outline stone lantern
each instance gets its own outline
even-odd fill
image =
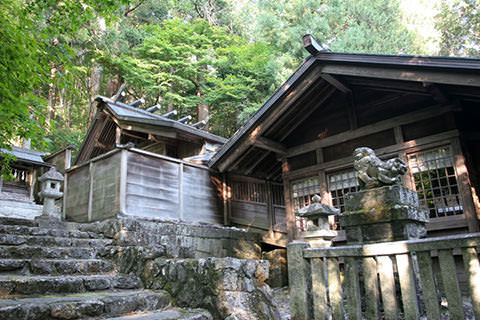
[[[309,243],[311,247],[331,247],[332,239],[337,236],[337,232],[330,229],[329,216],[338,215],[340,210],[331,206],[321,203],[321,198],[318,194],[312,197],[312,202],[309,206],[299,209],[295,214],[300,217],[307,219],[307,226],[308,230],[302,233],[303,238]]]
[[[41,190],[38,195],[43,201],[43,212],[42,217],[54,218],[56,220],[61,220],[61,215],[60,211],[56,209],[55,204],[55,200],[60,198],[63,196],[63,192],[60,191],[61,183],[65,180],[62,174],[58,172],[52,167],[49,171],[44,174],[38,179],[41,184]]]

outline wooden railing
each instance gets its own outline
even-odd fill
[[[415,240],[324,248],[310,248],[305,242],[293,242],[288,245],[288,263],[292,320],[305,319],[345,319],[347,314],[349,319],[420,319],[422,315],[433,320],[441,319],[441,314],[447,310],[451,319],[466,319],[463,300],[467,298],[471,299],[471,310],[477,320],[480,319],[480,268],[477,248],[480,244],[480,233]],[[461,293],[458,274],[464,274],[466,282],[461,285],[468,291]]]

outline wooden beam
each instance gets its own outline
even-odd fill
[[[347,97],[348,102],[347,103],[347,109],[349,121],[350,130],[354,130],[357,129],[358,125],[358,119],[356,111],[356,106],[352,91],[351,93],[348,93],[346,99]]]
[[[287,151],[286,147],[280,143],[261,136],[255,140],[254,145],[255,146],[262,149],[276,153],[281,155],[285,155]]]
[[[310,117],[313,112],[317,110],[318,106],[319,107],[334,94],[336,90],[335,87],[330,86],[325,88],[322,92],[321,98],[317,101],[312,101],[311,105],[316,104],[317,104],[317,108],[307,108],[302,114],[300,118],[296,119],[294,123],[289,123],[287,127],[288,127],[287,131],[284,133],[280,139],[280,141],[283,141],[289,135],[308,118]]]
[[[332,75],[324,73],[322,73],[321,76],[323,79],[340,91],[346,94],[351,94],[351,89],[349,88]]]
[[[363,87],[368,88],[373,90],[393,92],[406,92],[413,93],[421,95],[430,95],[423,86],[422,83],[402,81],[396,80],[383,79],[367,78],[357,78],[349,77],[347,81],[348,85],[358,87]]]
[[[302,81],[297,86],[293,88],[286,86],[285,87],[284,97],[279,98],[278,106],[274,107],[275,111],[270,113],[267,119],[260,125],[256,127],[244,136],[244,140],[231,152],[227,158],[219,164],[218,168],[220,172],[223,172],[237,157],[245,152],[263,132],[279,119],[290,106],[297,101],[308,88],[320,78],[320,74],[318,67],[314,67]],[[253,121],[256,119],[254,118],[249,121]]]
[[[448,144],[451,139],[459,136],[458,130],[451,130],[442,133],[430,136],[408,141],[399,144],[395,144],[385,147],[379,148],[375,150],[377,156],[383,157],[383,156],[387,157],[396,155],[400,152],[407,150],[410,152],[415,152],[429,148],[432,148]],[[317,164],[292,171],[284,173],[284,178],[293,179],[299,179],[303,177],[310,176],[314,172],[318,172],[325,169],[334,170],[342,169],[346,167],[351,167],[353,160],[352,156],[346,157],[319,164]]]
[[[383,131],[394,127],[427,119],[452,111],[453,106],[445,106],[441,107],[437,105],[414,112],[395,117],[366,126],[361,127],[355,130],[343,132],[332,136],[310,142],[287,149],[287,157],[291,157],[318,149],[319,148],[337,144],[346,141],[363,136]]]
[[[359,65],[354,66],[350,65],[336,64],[323,65],[321,72],[336,75],[354,76],[361,77],[384,79],[401,80],[421,82],[427,82],[444,84],[472,86],[480,86],[480,73],[472,73],[466,74],[455,71],[443,72],[445,71],[423,70],[413,70],[406,68],[391,68],[380,66],[371,67]]]
[[[450,99],[447,96],[436,84],[424,82],[423,85],[430,94],[432,95],[433,99],[441,105],[446,105],[451,103]]]
[[[253,164],[249,166],[245,172],[246,175],[250,175],[257,166],[270,154],[270,151],[267,150],[267,151],[262,154],[262,155],[257,158]]]
[[[272,167],[274,170],[268,173],[267,177],[267,180],[276,180],[274,179],[282,174],[281,168],[281,165],[276,166],[276,165]]]
[[[230,168],[234,170],[238,168],[239,164],[248,156],[251,149],[247,149],[244,153],[233,162]]]

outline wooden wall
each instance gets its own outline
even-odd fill
[[[201,222],[219,224],[223,224],[223,211],[221,205],[221,184],[216,176],[211,174],[208,167],[188,163],[184,161],[155,154],[139,149],[115,149],[79,166],[74,167],[67,171],[65,203],[65,215],[67,220],[74,221],[94,221],[103,220],[120,214],[150,218],[173,219],[179,219],[192,222]]]
[[[80,166],[76,166],[69,170],[67,170],[65,183],[66,187],[64,191],[64,215],[67,220],[79,222],[94,221],[101,220],[115,216],[119,211],[120,199],[119,197],[120,185],[121,154],[120,150],[115,150],[94,159]]]
[[[244,176],[231,175],[228,184],[231,189],[232,197],[230,201],[230,224],[238,226],[281,233],[286,233],[286,218],[285,207],[283,201],[283,190],[280,185],[262,180]],[[264,238],[265,241],[275,244],[271,241]]]
[[[223,224],[223,213],[218,195],[222,194],[215,183],[216,179],[209,171],[208,167],[190,164],[180,160],[164,157],[155,157],[139,150],[128,153],[127,168],[126,207],[126,215],[138,215],[148,217],[158,217],[174,219],[180,219],[193,222],[202,222],[218,224]]]

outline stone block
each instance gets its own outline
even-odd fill
[[[413,191],[399,185],[394,185],[347,194],[345,203],[347,210],[339,216],[339,224],[345,228],[346,235],[348,243],[366,243],[417,239],[426,235],[426,229],[425,225],[428,221],[428,216],[426,211],[420,209],[417,194]]]
[[[269,261],[270,265],[269,275],[267,282],[271,287],[276,288],[283,287],[288,285],[287,264],[286,249],[278,249],[262,253],[262,258]]]
[[[379,210],[382,208],[388,208],[397,205],[406,204],[415,207],[419,207],[419,202],[417,194],[415,191],[408,189],[400,185],[392,185],[378,188],[365,190],[357,192],[349,193],[345,196],[345,208],[347,212],[352,211],[362,211]]]

